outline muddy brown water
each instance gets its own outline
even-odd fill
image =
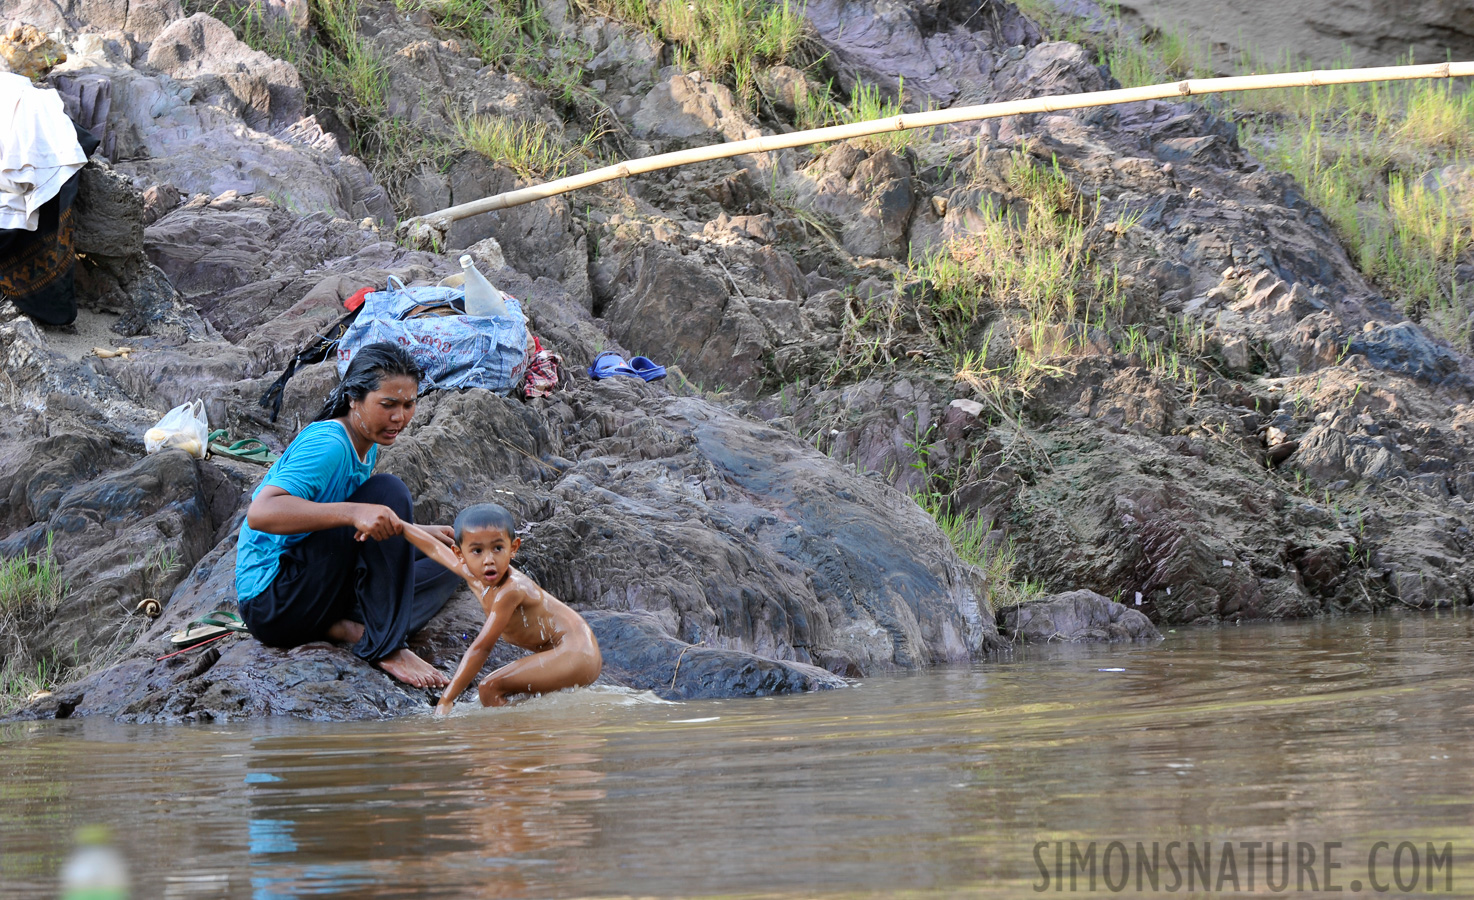
[[[672,704],[647,695],[594,690],[551,696],[507,710],[350,725],[279,721],[187,727],[138,727],[96,720],[0,725],[0,897],[55,897],[56,875],[79,825],[106,823],[129,860],[137,897],[502,897],[907,894],[925,896],[1031,896],[1041,886],[1084,896],[1109,893],[1124,861],[1136,868],[1158,849],[1159,893],[1187,895],[1203,869],[1224,878],[1224,841],[1234,845],[1239,891],[1273,893],[1283,870],[1293,894],[1299,867],[1264,866],[1264,850],[1314,851],[1317,889],[1374,878],[1396,893],[1418,864],[1416,891],[1451,897],[1474,890],[1474,616],[1446,613],[1177,631],[1153,647],[1052,648],[978,666],[872,678],[850,689],[807,696]],[[1094,842],[1098,883],[1090,892],[1084,854]],[[1180,878],[1174,886],[1165,858],[1173,841]],[[1077,855],[1075,891],[1068,884],[1072,848]],[[1198,870],[1188,866],[1187,845],[1200,852]]]

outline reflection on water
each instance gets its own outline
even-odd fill
[[[76,826],[97,821],[110,825],[133,865],[137,897],[475,897],[769,893],[792,896],[904,891],[938,895],[1021,896],[1039,880],[1035,842],[1246,842],[1340,842],[1346,847],[1342,882],[1351,881],[1375,841],[1455,844],[1455,890],[1474,889],[1474,665],[1469,652],[1474,615],[1448,614],[1183,631],[1152,647],[1053,648],[979,666],[871,679],[853,689],[801,697],[668,704],[618,691],[578,691],[503,710],[348,726],[282,721],[185,728],[133,727],[93,721],[0,725],[0,896],[52,896]]]

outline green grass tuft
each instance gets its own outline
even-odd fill
[[[1474,244],[1474,223],[1469,208],[1441,192],[1429,175],[1449,165],[1461,165],[1474,146],[1474,93],[1439,81],[1413,81],[1248,93],[1226,101],[1241,118],[1244,142],[1273,168],[1290,173],[1302,184],[1309,199],[1323,212],[1358,267],[1410,316],[1457,344],[1466,346],[1473,304],[1460,294],[1452,273]]]
[[[970,237],[949,243],[942,253],[912,263],[910,276],[930,284],[931,307],[943,326],[943,343],[960,347],[986,304],[1001,309],[1019,309],[1028,325],[1085,321],[1088,309],[1108,310],[1118,303],[1114,277],[1099,267],[1085,245],[1085,206],[1057,164],[1038,165],[1023,153],[1015,153],[1007,172],[1008,185],[1027,203],[1026,215],[985,206],[981,211],[982,228]]]
[[[1120,37],[1098,53],[1098,64],[1107,66],[1124,88],[1138,87],[1189,78],[1203,78],[1212,76],[1211,54],[1206,45],[1195,41],[1180,32],[1155,30],[1150,32],[1142,42]]]
[[[44,614],[53,611],[66,595],[68,587],[52,549],[52,537],[48,535],[46,548],[38,554],[25,554],[0,561],[0,612],[8,616],[18,616],[38,613]]]
[[[1020,574],[1017,570],[1017,554],[1010,539],[991,539],[987,521],[978,518],[942,512],[936,498],[917,496],[917,501],[935,520],[939,528],[947,537],[959,559],[982,570],[986,585],[988,606],[994,610],[1016,606],[1042,598],[1045,592],[1041,584]]]
[[[900,84],[897,97],[890,97],[877,86],[861,81],[856,82],[848,104],[842,104],[835,99],[832,80],[823,89],[815,89],[806,83],[795,98],[795,126],[802,131],[841,124],[850,124],[894,117],[905,112],[898,94],[904,90],[904,81]],[[930,140],[934,129],[912,129],[903,131],[889,132],[853,139],[853,143],[871,150],[884,149],[899,154],[908,148]]]
[[[0,561],[0,639],[3,643],[4,665],[0,667],[0,713],[10,712],[37,691],[49,689],[63,670],[53,658],[33,663],[24,651],[22,635],[33,625],[47,618],[56,610],[68,593],[68,584],[54,555],[52,537],[48,533],[46,547],[37,554],[25,554]]]
[[[544,122],[526,122],[491,116],[477,117],[456,117],[453,123],[460,146],[478,153],[511,169],[529,181],[566,175],[573,161],[582,157],[594,137],[588,137],[579,147],[571,148],[564,145],[551,126]]]
[[[904,112],[899,95],[904,92],[904,82],[900,85],[897,97],[893,98],[883,93],[879,87],[861,82],[857,82],[848,106],[840,109],[839,118],[842,123],[848,124],[895,117]],[[912,129],[872,135],[857,139],[857,143],[871,149],[885,149],[898,154],[913,145],[930,139],[932,129]]]
[[[48,691],[67,679],[68,670],[51,658],[43,659],[32,666],[19,661],[18,657],[11,655],[0,669],[0,715],[8,714],[42,692]]]
[[[583,66],[591,56],[585,44],[564,38],[555,31],[537,4],[528,0],[400,0],[400,7],[422,9],[430,13],[437,25],[470,42],[479,58],[503,71],[524,78],[546,92],[554,102],[571,105],[593,115],[598,104],[591,90],[582,84]]]
[[[803,5],[787,0],[607,0],[591,4],[592,9],[654,33],[660,39],[675,44],[674,53],[677,64],[693,66],[710,77],[729,80],[738,96],[749,104],[756,99],[756,74],[762,67],[787,62],[805,40],[807,29]]]

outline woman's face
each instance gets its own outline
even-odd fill
[[[402,430],[408,425],[414,414],[418,389],[417,381],[409,376],[395,375],[382,378],[378,389],[370,392],[361,400],[351,400],[346,422],[359,436],[371,442],[387,446],[392,445]]]

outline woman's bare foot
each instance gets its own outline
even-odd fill
[[[342,619],[329,628],[327,635],[331,640],[352,645],[356,644],[362,639],[364,632],[364,625],[348,619]]]
[[[416,655],[406,647],[377,661],[377,665],[384,671],[400,682],[419,688],[446,686],[450,683],[448,678],[440,671]]]

